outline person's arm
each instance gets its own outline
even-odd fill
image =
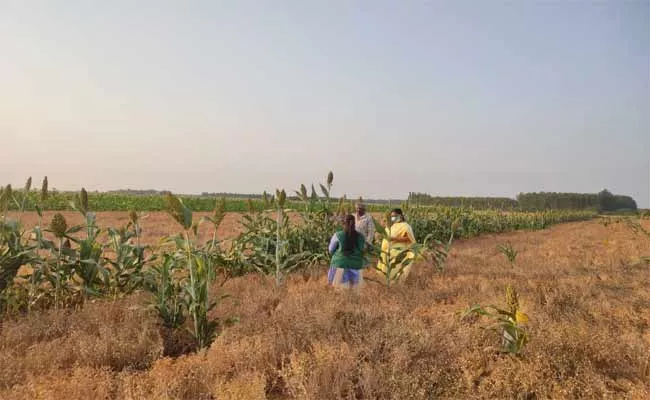
[[[338,238],[336,234],[334,234],[331,239],[328,248],[328,250],[330,254],[334,254],[336,251],[339,245]]]
[[[409,223],[407,226],[408,228],[407,233],[408,231],[408,238],[411,244],[413,244],[417,242],[412,228]]]
[[[406,232],[405,232],[399,236],[391,236],[390,238],[391,242],[396,243],[400,243],[411,244],[416,242],[411,226],[407,224]]]
[[[375,234],[375,230],[374,221],[371,216],[369,219],[368,234],[366,238],[367,243],[371,245],[374,243]]]
[[[388,237],[389,241],[393,243],[402,243],[403,241],[403,236],[398,236],[393,234],[393,227],[392,227],[388,229],[387,228]]]
[[[407,236],[404,236],[400,237],[393,237],[391,238],[391,242],[396,243],[412,243],[411,239]]]
[[[415,239],[413,231],[409,224],[408,226],[407,224],[406,232],[405,232],[401,235],[398,237],[391,237],[391,242],[398,243],[403,243],[409,245],[416,243],[416,239]]]

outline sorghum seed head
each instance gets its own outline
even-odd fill
[[[286,193],[284,189],[282,190],[277,192],[278,198],[278,204],[280,208],[283,208],[286,200]]]
[[[135,210],[131,210],[129,213],[129,218],[130,220],[134,225],[138,223],[138,215],[136,211]]]
[[[45,201],[47,199],[48,195],[48,180],[47,176],[45,176],[42,183],[41,188],[41,201]]]
[[[67,223],[64,216],[60,213],[56,213],[53,217],[49,227],[57,238],[63,238],[67,230]]]
[[[518,294],[515,288],[510,285],[506,285],[506,301],[509,308],[511,312],[516,313],[519,307]]]
[[[219,225],[222,221],[225,216],[225,212],[226,206],[225,198],[222,197],[216,201],[215,208],[213,212],[213,217],[215,225]]]
[[[32,182],[32,178],[31,176],[27,179],[24,190],[25,192],[25,196],[31,189]]]
[[[268,194],[265,190],[263,193],[263,198],[264,208],[267,209],[270,207],[269,195]]]
[[[80,205],[82,209],[82,211],[87,212],[89,208],[88,207],[88,195],[86,190],[84,189],[86,188],[82,188],[80,194]]]
[[[178,198],[174,196],[170,193],[165,193],[165,200],[167,207],[167,211],[172,217],[175,220],[181,225],[185,226],[184,217],[183,206]]]

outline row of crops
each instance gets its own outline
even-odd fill
[[[463,209],[522,211],[555,210],[589,210],[612,211],[619,209],[637,210],[636,204],[631,197],[615,195],[605,190],[597,194],[563,193],[520,193],[516,200],[503,197],[443,197],[413,192],[409,193],[406,203],[423,207],[455,207]],[[146,191],[144,192],[88,192],[89,206],[96,211],[165,211],[164,192]],[[263,209],[267,206],[262,195],[248,195],[244,196],[228,195],[227,212],[246,212]],[[71,201],[75,198],[76,192],[68,192],[50,191],[47,199],[40,204],[44,210],[67,210]],[[192,211],[205,212],[212,210],[216,196],[208,195],[186,195],[180,197],[186,206]],[[291,209],[302,209],[301,192],[294,193],[288,193],[286,208]],[[392,205],[387,201],[372,201],[367,205],[371,211],[385,211]],[[34,211],[38,195],[37,191],[27,194],[26,210]],[[312,185],[309,197],[317,196],[317,188]],[[11,203],[8,208],[15,209],[19,206]],[[348,199],[337,199],[349,203]]]
[[[597,215],[594,211],[578,210],[548,210],[536,212],[517,212],[513,211],[507,212],[496,210],[475,210],[470,208],[448,207],[412,207],[406,206],[405,208],[411,224],[417,237],[421,238],[431,235],[439,240],[449,237],[452,232],[452,226],[456,227],[453,231],[454,236],[466,238],[488,233],[501,233],[516,230],[540,230],[559,223],[589,220]]]
[[[45,179],[39,191],[31,190],[31,178],[22,190],[15,191],[10,187],[0,188],[0,311],[2,316],[24,314],[50,308],[82,307],[87,300],[99,298],[114,299],[140,290],[149,293],[150,305],[159,314],[162,325],[170,329],[189,327],[198,348],[208,346],[216,334],[216,323],[207,316],[224,296],[219,291],[225,281],[244,274],[255,273],[270,277],[280,286],[285,284],[287,275],[297,270],[328,263],[327,240],[339,226],[340,217],[351,211],[351,202],[330,197],[334,175],[330,173],[318,192],[303,185],[295,191],[294,201],[290,201],[285,190],[278,190],[272,195],[265,194],[255,203],[210,199],[212,214],[198,220],[192,211],[207,209],[206,205],[168,194],[157,197],[155,206],[169,213],[178,224],[180,234],[161,238],[160,245],[153,247],[142,244],[138,209],[151,209],[151,205],[132,207],[127,203],[119,206],[130,210],[128,223],[121,227],[99,227],[95,216],[96,206],[114,197],[89,194],[85,190],[73,195],[51,194]],[[413,259],[427,260],[439,270],[443,269],[453,238],[521,229],[542,229],[557,223],[593,218],[594,213],[582,211],[549,211],[533,213],[473,210],[469,208],[441,207],[411,207],[406,203],[404,209],[420,243],[407,250],[416,254]],[[216,235],[204,243],[199,242],[197,232],[200,224],[210,224],[215,233],[227,210],[242,211],[242,234],[227,243],[221,243]],[[394,263],[398,269],[405,255],[384,254],[376,245],[372,255],[385,257],[389,268],[383,273],[387,287],[400,275],[390,271]],[[63,215],[57,212],[51,220],[43,220],[43,209],[74,209],[83,216],[84,224],[70,226]],[[39,214],[38,224],[28,231],[21,223],[22,212],[32,209]],[[377,218],[378,242],[387,235],[381,225],[389,223],[387,219]],[[300,218],[289,218],[287,208],[293,208]],[[12,220],[7,212],[11,207],[18,210]],[[98,239],[105,229],[109,240]]]
[[[169,192],[160,192],[156,194],[134,194],[107,192],[86,192],[89,208],[96,212],[109,211],[165,211],[167,206],[164,195]],[[49,195],[44,200],[38,191],[27,191],[25,195],[23,188],[14,189],[9,185],[4,187],[26,201],[22,205],[12,201],[7,206],[9,210],[17,210],[20,206],[24,206],[25,211],[35,211],[38,205],[42,210],[59,211],[69,210],[78,193],[47,190],[47,176],[42,183]],[[229,196],[226,205],[226,212],[249,212],[267,209],[272,195],[265,193],[254,197],[250,196],[241,197]],[[182,195],[178,196],[189,210],[196,212],[208,212],[213,210],[216,196]],[[285,206],[288,209],[299,210],[304,208],[303,193],[307,188],[303,185],[301,190],[293,194],[289,193]],[[383,204],[374,202],[367,207],[371,211],[386,210],[391,206],[387,203]],[[313,184],[307,196],[312,199],[317,198],[324,188],[319,184],[318,190]],[[344,197],[339,199],[331,199],[348,208],[353,208],[353,201]]]
[[[134,195],[130,194],[91,192],[87,192],[89,207],[95,211],[162,211],[166,209],[164,194]],[[70,202],[74,201],[77,192],[50,192],[49,196],[42,204],[43,210],[61,211],[70,209]],[[205,196],[180,196],[185,205],[193,211],[200,212],[211,211],[214,207],[215,197]],[[258,199],[240,199],[234,198],[227,202],[228,212],[241,212],[248,211],[251,205],[255,208],[262,208],[262,201]],[[27,211],[34,211],[39,196],[37,192],[31,192],[28,196]],[[11,204],[9,209],[17,209],[16,204]]]
[[[511,218],[505,218],[504,215],[527,215],[531,213],[516,213],[516,203],[497,198],[450,198],[445,199],[442,205],[428,205],[413,201],[402,203],[366,203],[368,210],[372,212],[388,211],[392,206],[406,207],[406,204],[418,204],[417,208],[430,211],[430,215],[451,213],[485,215],[492,215],[491,219],[506,220],[506,226]],[[89,207],[95,211],[166,211],[166,206],[164,194],[151,194],[143,195],[95,192],[87,192]],[[248,212],[268,208],[268,203],[262,195],[257,198],[228,198],[226,212]],[[42,210],[61,211],[70,209],[70,203],[74,201],[78,192],[49,192],[47,199],[41,202]],[[179,197],[190,210],[197,212],[209,212],[214,208],[215,196],[191,196],[185,195]],[[36,204],[39,204],[39,193],[31,190],[26,197],[25,211],[35,211]],[[304,202],[300,201],[300,196],[289,196],[286,205],[287,209],[300,210],[304,207]],[[540,221],[556,219],[555,215],[584,215],[570,210],[564,213],[543,212],[544,217],[539,217]],[[344,199],[332,199],[337,202],[343,200],[343,205],[349,209],[353,209],[353,200]],[[8,206],[9,210],[16,210],[19,206],[12,201]],[[502,214],[494,210],[507,210],[511,214]],[[503,230],[493,230],[489,227],[488,232],[500,232]],[[546,210],[555,210],[552,206]],[[449,208],[456,211],[444,211]],[[520,228],[527,228],[524,223]],[[20,193],[22,189],[14,191]]]

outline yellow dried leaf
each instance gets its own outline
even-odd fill
[[[520,311],[517,311],[516,314],[516,323],[519,324],[525,324],[529,321],[529,317],[524,313]]]

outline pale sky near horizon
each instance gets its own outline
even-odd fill
[[[0,0],[0,184],[21,185],[30,174],[37,183],[47,173],[51,186],[60,189],[165,189],[180,193],[221,192],[254,193],[323,180],[330,169],[336,174],[334,193],[371,198],[404,198],[410,190],[443,195],[509,196],[528,191],[612,192],[632,195],[642,207],[650,207],[650,0],[626,1],[478,1],[348,1],[248,0],[234,1],[74,1]]]

